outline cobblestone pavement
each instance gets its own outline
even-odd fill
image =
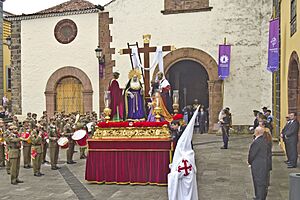
[[[60,165],[62,168],[58,171],[50,170],[50,165],[42,165],[42,172],[47,175],[40,177],[34,177],[31,169],[25,169],[21,167],[20,177],[25,183],[14,186],[10,184],[10,178],[4,169],[0,169],[0,199],[88,199],[111,200],[137,200],[141,199],[150,200],[167,200],[167,187],[157,186],[141,186],[119,185],[105,185],[89,184],[84,181],[85,160],[79,160],[79,153],[74,154],[74,159],[78,163],[74,165],[65,165],[66,153],[63,149],[60,153]],[[251,141],[251,136],[231,136],[228,150],[220,150],[222,144],[220,136],[204,134],[205,135],[196,134],[193,141],[198,171],[197,177],[198,181],[199,200],[250,200],[253,196],[253,189],[250,170],[246,162],[247,160],[248,148]],[[268,195],[268,200],[288,200],[288,179],[289,173],[300,172],[300,168],[294,169],[287,169],[284,163],[285,156],[277,156],[273,158],[273,170],[271,176],[271,184]]]

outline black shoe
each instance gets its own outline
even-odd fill
[[[58,167],[51,167],[51,170],[58,170]]]
[[[38,177],[42,177],[41,176],[39,173],[35,173],[34,176]]]
[[[289,164],[290,162],[288,160],[283,162],[286,164]]]
[[[40,172],[38,174],[41,176],[43,176],[46,175]]]
[[[10,172],[7,172],[8,175],[10,175]]]
[[[80,159],[86,159],[86,157],[87,156],[84,155],[80,156]]]
[[[18,185],[18,183],[16,182],[11,182],[12,185]]]
[[[15,181],[18,183],[24,183],[24,181],[20,180]]]
[[[67,164],[74,164],[78,162],[73,161],[69,161],[71,162],[67,162]]]
[[[25,169],[30,169],[30,167],[28,166],[24,166]]]
[[[288,165],[287,168],[296,168],[296,166],[290,165]]]
[[[222,147],[219,149],[229,149],[226,147]]]

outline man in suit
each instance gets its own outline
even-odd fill
[[[297,119],[297,115],[295,112],[291,112],[289,116],[290,116],[290,120],[285,131],[284,135],[288,151],[288,168],[296,168],[297,166],[298,154],[297,147],[298,141],[299,123]]]
[[[255,195],[254,200],[265,200],[267,195],[268,181],[268,175],[269,171],[268,166],[267,160],[268,162],[268,148],[267,143],[263,136],[264,130],[262,127],[257,127],[254,132],[255,138],[250,147],[248,157],[248,162],[251,167],[252,176],[254,187]]]
[[[288,114],[286,117],[286,124],[282,130],[281,135],[281,137],[283,141],[285,146],[285,150],[287,157],[288,159],[289,157],[287,145],[285,138],[285,133],[289,124],[290,120],[290,116]],[[283,162],[287,163],[286,164],[290,161],[288,160],[287,160]]]

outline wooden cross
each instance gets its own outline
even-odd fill
[[[149,66],[150,60],[149,62],[150,53],[155,52],[156,52],[157,47],[150,47],[150,43],[151,35],[149,34],[145,34],[147,35],[143,35],[144,45],[144,47],[140,48],[138,48],[138,52],[144,54],[144,69],[145,67],[144,74],[145,92],[145,96],[147,97],[149,96],[150,84],[150,77]],[[123,54],[130,54],[130,56],[132,52],[130,48],[126,48],[128,49],[122,49],[118,52],[122,55]],[[174,46],[163,46],[162,49],[162,51],[171,51],[175,49]]]

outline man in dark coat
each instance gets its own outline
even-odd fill
[[[263,136],[264,130],[263,128],[259,127],[257,127],[254,134],[255,138],[253,142],[250,147],[248,157],[248,162],[251,167],[252,177],[254,186],[255,194],[255,200],[265,200],[267,195],[268,181],[268,175],[269,171],[268,166],[268,148],[267,143]]]
[[[290,120],[290,118],[288,114],[286,117],[286,124],[282,130],[281,135],[281,137],[283,141],[285,146],[285,150],[287,158],[289,158],[288,148],[286,147],[288,147],[285,139],[285,133],[289,124]],[[287,165],[289,162],[289,160],[284,161]]]
[[[297,166],[298,154],[297,149],[298,139],[299,123],[297,119],[297,116],[295,112],[291,112],[293,113],[290,113],[290,120],[285,131],[284,136],[285,134],[285,139],[288,151],[288,168],[296,168]]]

